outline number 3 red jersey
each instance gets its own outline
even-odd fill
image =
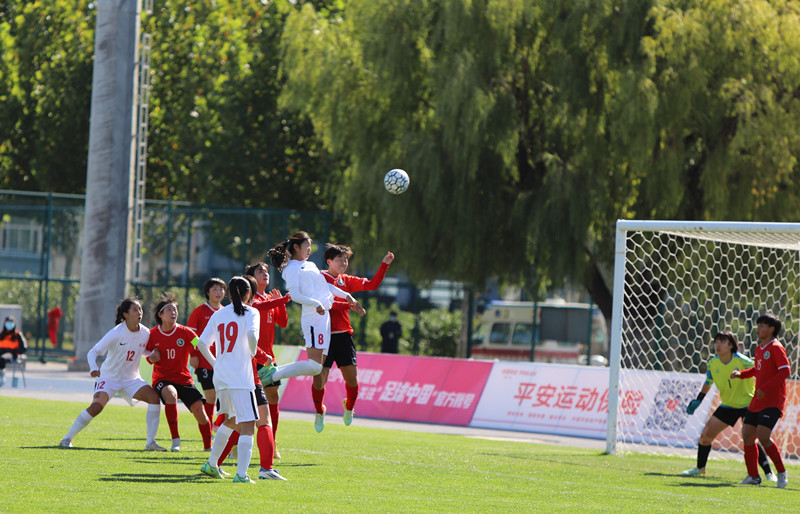
[[[170,333],[164,333],[158,325],[150,330],[150,336],[147,346],[148,351],[158,349],[160,353],[160,358],[158,362],[154,363],[152,381],[154,385],[162,380],[171,382],[180,385],[193,385],[193,379],[188,366],[188,361],[192,347],[191,341],[197,336],[192,330],[178,323]]]

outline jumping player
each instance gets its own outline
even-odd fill
[[[202,334],[211,315],[222,307],[221,303],[226,293],[227,286],[222,279],[214,277],[207,280],[204,286],[203,291],[207,301],[193,310],[188,319],[186,326],[197,334]],[[205,399],[204,409],[209,420],[214,421],[214,408],[216,401],[216,394],[213,383],[213,369],[197,348],[191,347],[189,365],[194,368],[196,377],[202,388]],[[215,347],[211,346],[210,351],[215,356]]]
[[[150,330],[150,337],[146,348],[154,353],[147,360],[154,365],[152,379],[153,387],[160,397],[165,406],[165,414],[172,437],[171,451],[180,451],[181,443],[178,428],[178,417],[177,404],[178,398],[191,411],[197,421],[203,443],[203,447],[207,452],[211,447],[211,435],[210,422],[203,407],[205,400],[194,384],[188,365],[189,353],[192,348],[191,341],[197,337],[194,331],[177,323],[178,309],[173,295],[166,295],[156,305],[154,318],[158,325]]]
[[[256,292],[252,304],[259,312],[261,321],[259,341],[258,345],[271,359],[272,363],[276,362],[273,345],[275,334],[275,325],[285,328],[288,322],[286,303],[292,298],[288,295],[283,296],[276,288],[267,293],[266,289],[270,282],[270,277],[266,263],[259,262],[248,267],[245,272],[245,276],[250,276],[254,278],[257,285]],[[275,442],[274,459],[280,459],[280,454],[277,449],[277,443],[276,436],[279,418],[279,389],[280,383],[279,381],[263,388],[268,404],[273,435]],[[257,384],[261,384],[259,379]]]
[[[214,385],[218,395],[220,412],[228,417],[218,430],[208,460],[201,468],[202,472],[215,478],[223,478],[217,464],[227,442],[237,425],[241,435],[238,442],[237,472],[233,482],[256,483],[246,475],[252,454],[255,425],[258,415],[253,387],[254,382],[252,360],[256,353],[260,321],[256,311],[246,305],[252,295],[249,283],[243,277],[237,276],[231,279],[228,285],[228,293],[232,303],[213,314],[201,336],[195,340],[202,354],[214,368]],[[210,354],[209,347],[213,344],[217,344],[217,356]]]
[[[782,417],[786,398],[786,380],[791,374],[790,366],[785,349],[777,339],[782,329],[782,322],[772,314],[763,314],[757,318],[757,335],[759,342],[755,351],[755,366],[741,371],[737,370],[732,371],[730,377],[734,379],[755,377],[755,392],[744,420],[743,436],[745,459],[748,475],[741,483],[749,485],[759,485],[761,481],[757,467],[757,450],[755,445],[756,437],[760,441],[777,470],[777,488],[784,488],[788,482],[788,478],[779,447],[771,439],[771,433],[778,420]]]
[[[269,385],[278,380],[302,375],[313,376],[320,374],[330,346],[330,317],[329,313],[334,301],[334,296],[345,298],[352,308],[361,308],[352,295],[327,282],[315,264],[309,260],[312,240],[306,232],[299,232],[292,235],[290,239],[278,245],[267,253],[271,264],[282,271],[282,275],[292,299],[302,305],[301,326],[307,348],[308,360],[291,363],[277,368],[273,365],[263,367],[259,372],[263,385]]]
[[[712,443],[721,432],[729,426],[733,427],[740,418],[744,418],[754,393],[755,385],[753,378],[731,382],[730,375],[732,371],[746,369],[753,366],[753,360],[739,353],[739,344],[732,332],[725,330],[714,335],[714,346],[716,355],[708,362],[706,380],[696,399],[691,401],[686,408],[687,414],[692,415],[702,402],[712,385],[716,385],[720,395],[720,405],[706,422],[699,440],[697,455],[697,466],[680,474],[684,476],[701,476],[706,474],[706,466]],[[759,463],[763,469],[768,480],[777,482],[777,477],[772,473],[765,451],[761,445],[757,444]]]
[[[323,403],[326,385],[330,371],[334,363],[339,367],[345,382],[346,398],[342,400],[343,408],[343,421],[346,426],[351,425],[353,418],[353,412],[358,393],[357,364],[353,332],[349,316],[350,306],[344,301],[337,298],[331,310],[331,339],[330,348],[321,373],[313,378],[312,397],[316,411],[315,428],[320,433],[324,428],[324,417],[326,409]],[[328,267],[322,274],[328,282],[349,293],[377,290],[395,256],[391,252],[387,252],[373,278],[367,279],[345,274],[353,252],[348,246],[327,244],[323,257]],[[363,316],[365,312],[362,308],[356,311]]]
[[[148,403],[146,416],[147,437],[145,451],[167,451],[154,441],[158,430],[160,414],[160,406],[159,397],[155,390],[140,377],[139,366],[142,355],[151,356],[146,347],[151,332],[141,323],[143,311],[137,298],[126,298],[117,307],[115,326],[88,352],[87,357],[90,368],[90,375],[97,378],[95,389],[91,405],[79,414],[68,432],[58,445],[63,448],[72,447],[72,439],[102,411],[110,398],[119,393],[132,405],[132,399]],[[102,367],[98,367],[97,358],[102,355],[107,355]]]

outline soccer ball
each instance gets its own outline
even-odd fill
[[[387,191],[392,194],[400,194],[408,189],[410,182],[408,174],[403,169],[393,169],[386,173],[384,180],[384,185]]]

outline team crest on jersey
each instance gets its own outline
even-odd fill
[[[342,287],[340,286],[344,286],[345,283],[341,277],[336,281],[336,285]]]
[[[765,359],[769,359],[770,357],[770,353],[771,352],[767,351],[763,354],[763,358]]]
[[[185,343],[183,339],[181,338],[179,338],[176,343],[178,347],[183,347]]]

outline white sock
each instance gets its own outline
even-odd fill
[[[158,430],[160,418],[161,407],[160,402],[156,404],[148,404],[146,415],[147,439],[148,444],[155,441]]]
[[[218,462],[221,455],[224,450],[233,431],[234,430],[223,424],[218,429],[212,445],[212,448],[210,453],[208,462],[213,467],[218,467]]]
[[[273,380],[277,381],[282,379],[300,376],[315,376],[321,373],[322,369],[322,365],[316,361],[310,360],[305,360],[303,361],[299,361],[285,365],[279,367],[273,375]]]
[[[248,436],[240,435],[238,443],[237,464],[237,472],[238,476],[243,477],[247,476],[247,471],[251,461],[253,445],[253,436]]]
[[[92,416],[84,409],[77,417],[70,429],[64,438],[71,440],[84,428],[93,420],[93,416]]]

